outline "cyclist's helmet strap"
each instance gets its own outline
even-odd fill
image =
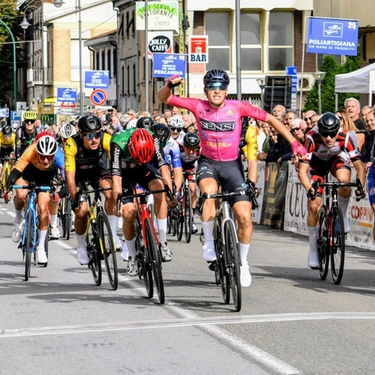
[[[326,112],[319,118],[318,122],[318,126],[319,132],[337,133],[340,127],[340,119],[335,114],[330,112]]]
[[[88,115],[90,116],[83,116],[79,119],[78,124],[79,130],[83,133],[95,132],[101,129],[102,125],[100,120],[97,116],[93,115]]]
[[[128,146],[129,153],[132,159],[136,162],[141,164],[145,164],[151,161],[155,153],[155,148],[154,139],[148,130],[144,129],[136,129],[129,139]]]
[[[200,141],[200,139],[198,135],[194,133],[190,132],[185,135],[183,139],[183,145],[188,148],[195,148],[199,147]]]
[[[226,85],[229,85],[230,81],[228,74],[223,70],[219,69],[213,69],[208,71],[207,71],[203,79],[204,85],[206,86],[212,83],[222,83]]]

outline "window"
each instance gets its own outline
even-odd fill
[[[261,35],[261,19],[260,14],[256,13],[242,13],[241,16],[241,69],[248,71],[258,71],[262,69],[261,60],[262,56]]]
[[[269,70],[280,70],[285,71],[285,67],[293,65],[293,12],[271,12],[269,22]]]
[[[219,68],[225,70],[230,70],[230,45],[231,43],[229,30],[230,26],[230,13],[226,12],[207,12],[205,21],[206,33],[208,35],[209,47],[209,62],[207,65],[207,69]]]

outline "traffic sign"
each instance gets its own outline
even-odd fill
[[[95,105],[99,106],[105,104],[107,100],[107,95],[105,91],[100,89],[97,89],[93,91],[90,96],[90,100],[93,105]]]
[[[66,88],[58,88],[57,91],[57,101],[62,102],[76,102],[77,100],[77,91],[76,89]]]
[[[61,107],[64,108],[75,108],[77,107],[77,103],[75,102],[64,101],[61,103]]]
[[[94,88],[92,89],[99,88],[104,89],[109,88],[109,71],[104,71],[97,70],[93,71],[85,71],[85,88]]]
[[[20,121],[21,119],[21,118],[17,113],[17,111],[13,111],[15,110],[11,111],[11,121]]]

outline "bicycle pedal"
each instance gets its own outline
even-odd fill
[[[215,271],[217,270],[216,262],[208,262],[209,264],[208,268],[210,269],[208,270]]]

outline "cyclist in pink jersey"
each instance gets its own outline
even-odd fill
[[[199,136],[201,140],[201,156],[198,163],[197,174],[197,182],[201,193],[214,194],[218,191],[218,182],[222,183],[222,191],[232,191],[247,190],[239,152],[243,117],[249,117],[267,122],[279,132],[291,144],[294,155],[304,156],[306,152],[305,148],[297,141],[280,121],[260,108],[254,107],[248,102],[233,100],[226,100],[230,80],[227,73],[222,70],[214,69],[207,72],[204,77],[204,90],[207,100],[188,98],[183,98],[172,95],[172,89],[182,83],[183,79],[177,75],[170,77],[166,85],[158,93],[159,100],[170,105],[190,110],[194,115],[197,121]],[[252,234],[251,203],[247,194],[233,198],[230,202],[237,219],[241,261],[241,285],[246,287],[251,285],[251,276],[247,260]],[[216,261],[216,256],[213,237],[213,228],[215,213],[215,200],[206,200],[201,218],[205,241],[203,248],[203,257],[208,262]],[[256,138],[254,144],[248,145],[248,178],[253,186],[257,179],[257,160],[251,156],[257,146]]]

